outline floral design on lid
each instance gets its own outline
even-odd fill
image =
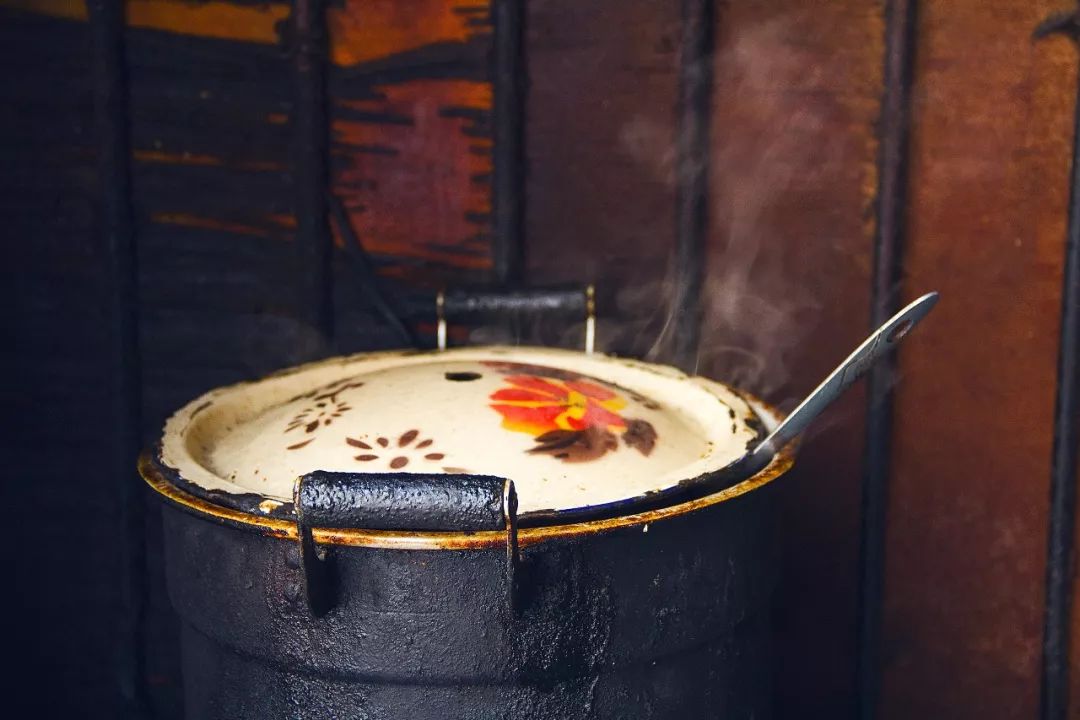
[[[534,454],[546,454],[567,462],[581,462],[593,460],[618,449],[620,436],[626,446],[635,449],[644,456],[650,455],[657,441],[657,434],[651,423],[644,420],[624,417],[621,412],[627,405],[626,399],[616,391],[593,379],[558,371],[544,376],[536,374],[513,374],[506,377],[507,386],[496,391],[490,395],[491,407],[503,416],[502,426],[509,430],[533,435],[536,443],[528,452]],[[502,370],[513,370],[504,363]],[[529,366],[528,370],[544,370]]]
[[[429,438],[416,440],[420,437],[420,430],[412,429],[403,433],[394,441],[384,436],[379,436],[371,442],[361,439],[349,437],[345,439],[346,444],[363,452],[355,456],[355,460],[366,463],[385,459],[390,470],[400,470],[409,464],[410,460],[436,462],[445,459],[445,454],[432,447],[434,441]]]
[[[364,383],[353,378],[344,378],[293,398],[290,402],[305,399],[310,400],[289,422],[284,431],[286,434],[302,429],[304,435],[311,435],[321,427],[329,426],[333,421],[353,408],[347,402],[339,398],[340,393],[352,389],[362,387]],[[286,450],[298,450],[314,442],[315,437],[308,437],[287,446]]]

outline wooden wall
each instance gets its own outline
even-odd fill
[[[11,502],[35,511],[16,515],[15,535],[37,539],[36,553],[18,553],[16,577],[17,638],[28,650],[23,684],[54,683],[65,692],[13,696],[48,717],[95,708],[96,717],[117,717],[134,711],[175,718],[182,708],[176,625],[163,585],[159,520],[151,497],[144,532],[126,530],[118,489],[141,484],[131,471],[133,458],[116,459],[117,418],[110,414],[111,369],[138,375],[142,441],[152,443],[168,413],[199,392],[328,354],[394,346],[401,341],[376,314],[337,232],[329,276],[333,305],[331,340],[315,318],[311,278],[322,277],[298,234],[295,63],[287,3],[132,1],[127,6],[124,61],[129,101],[132,194],[129,207],[137,256],[139,364],[118,356],[110,331],[110,255],[105,212],[110,189],[99,173],[98,135],[94,117],[93,22],[81,0],[7,0],[0,5],[0,53],[3,60],[2,165],[4,226],[8,252],[4,275],[18,305],[3,360],[18,378],[13,409],[20,418],[4,442],[13,459]],[[330,184],[403,315],[421,304],[419,330],[431,327],[433,286],[482,280],[491,273],[491,22],[486,4],[431,1],[424,8],[370,0],[338,4],[327,11]],[[123,597],[125,543],[135,540],[148,549],[139,597]],[[137,623],[138,638],[116,632]]]
[[[98,249],[96,229],[100,216],[95,200],[97,172],[93,132],[94,114],[87,64],[91,36],[85,24],[57,23],[38,16],[15,17],[0,9],[0,66],[4,67],[0,141],[4,251],[3,283],[13,302],[0,354],[8,378],[5,406],[11,414],[5,428],[3,448],[8,534],[22,549],[10,555],[5,624],[9,641],[10,692],[17,708],[23,696],[14,690],[36,687],[35,676],[44,676],[85,705],[117,711],[116,657],[110,648],[119,623],[117,597],[109,586],[122,576],[123,533],[118,532],[119,514],[107,473],[92,468],[109,463],[110,427],[101,420],[101,409],[109,404],[108,389],[100,380],[108,375],[109,340],[100,330],[109,320],[102,302],[105,259]],[[43,705],[46,717],[75,705],[27,697],[26,706]],[[72,557],[71,547],[79,547],[79,558]]]
[[[1030,31],[1062,2],[930,2],[921,9],[915,90],[906,284],[939,287],[945,299],[923,336],[906,348],[902,358],[890,510],[886,612],[885,698],[888,717],[1035,717],[1038,711],[1052,425],[1076,75],[1076,49],[1063,37],[1033,43]],[[1071,717],[1080,712],[1080,685],[1075,685]]]
[[[918,1],[902,266],[903,298],[939,288],[943,302],[901,352],[888,506],[880,711],[882,717],[1016,718],[1038,716],[1051,440],[1077,52],[1064,38],[1033,43],[1033,28],[1061,4]],[[701,372],[730,379],[790,408],[867,330],[876,231],[887,5],[864,2],[746,2],[718,3],[716,12],[710,207]],[[536,277],[568,280],[584,268],[613,293],[622,322],[608,321],[608,347],[665,358],[663,287],[673,264],[678,17],[676,4],[549,2],[530,14],[529,253]],[[786,490],[784,584],[780,612],[778,700],[784,717],[850,717],[855,715],[859,529],[865,398],[856,388],[811,433]],[[1080,683],[1074,683],[1073,713],[1080,712]]]
[[[896,381],[886,540],[879,713],[882,717],[1033,718],[1038,714],[1053,403],[1077,53],[1067,40],[1031,41],[1034,26],[1065,2],[917,1],[900,295],[905,299],[938,288],[943,301],[902,350]],[[400,341],[371,308],[337,231],[331,269],[333,345],[317,329],[307,279],[317,273],[297,234],[294,57],[289,53],[289,4],[128,0],[125,40],[130,100],[132,202],[138,273],[142,433],[150,441],[169,411],[202,390],[331,352],[394,346]],[[3,362],[21,379],[13,400],[11,503],[48,511],[16,515],[14,532],[41,538],[34,558],[18,558],[19,641],[28,648],[27,674],[65,687],[37,701],[38,714],[118,715],[127,705],[114,629],[133,611],[113,591],[124,570],[110,423],[100,417],[117,352],[100,329],[108,323],[108,271],[89,59],[93,50],[85,6],[77,0],[0,0],[0,151],[6,282],[16,301]],[[695,367],[791,408],[865,333],[869,322],[879,215],[889,3],[863,0],[744,0],[712,3],[708,149],[702,343]],[[689,169],[676,152],[683,29],[680,2],[525,0],[525,275],[530,282],[598,283],[601,348],[668,362],[673,356],[671,285],[676,269],[676,197]],[[478,0],[346,0],[328,8],[329,179],[394,303],[430,343],[427,305],[433,287],[493,278],[493,28],[488,6]],[[857,387],[812,431],[784,491],[784,578],[777,609],[777,710],[780,717],[855,717],[859,542],[867,394]],[[142,695],[156,717],[176,717],[180,703],[174,624],[161,583],[159,527],[152,511],[147,516]],[[542,324],[524,337],[563,345],[577,343],[576,329]],[[1080,715],[1080,657],[1074,658],[1073,714]],[[1074,655],[1080,651],[1080,621],[1074,612]]]

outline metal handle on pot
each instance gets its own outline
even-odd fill
[[[559,288],[536,288],[505,290],[483,289],[479,290],[457,289],[439,292],[436,297],[437,333],[438,349],[445,350],[447,346],[447,324],[450,319],[461,321],[472,319],[555,312],[583,315],[585,319],[584,351],[590,354],[594,351],[596,328],[595,287],[591,284],[585,287]]]
[[[423,531],[481,531],[506,530],[507,606],[512,614],[515,609],[517,570],[519,560],[517,533],[517,494],[512,480],[491,476],[396,473],[375,474],[315,471],[297,478],[294,488],[294,505],[297,521],[301,569],[309,608],[314,616],[325,615],[336,603],[332,561],[327,549],[318,547],[313,540],[313,528]]]

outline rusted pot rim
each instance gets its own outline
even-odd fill
[[[549,540],[574,538],[618,529],[649,525],[735,499],[766,485],[787,472],[793,466],[797,443],[792,443],[775,456],[770,464],[754,475],[734,485],[709,495],[664,507],[624,516],[565,524],[522,528],[517,532],[520,546],[529,546]],[[506,534],[498,531],[460,532],[404,531],[314,528],[313,535],[315,542],[326,545],[408,550],[453,550],[498,548],[506,546]],[[141,476],[156,491],[172,504],[186,511],[223,524],[273,537],[296,540],[298,536],[296,524],[285,519],[255,515],[224,506],[196,496],[182,489],[170,480],[154,460],[153,451],[148,450],[140,457],[138,465]],[[744,393],[753,404],[778,418],[783,417],[776,409]]]

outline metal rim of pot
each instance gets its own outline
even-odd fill
[[[577,537],[637,526],[645,526],[732,500],[767,485],[787,472],[793,465],[798,445],[796,441],[782,449],[765,468],[737,483],[703,496],[639,512],[607,518],[521,528],[516,532],[520,546],[525,547],[549,540]],[[317,545],[409,550],[430,549],[457,550],[496,548],[506,544],[506,532],[497,530],[464,531],[388,530],[314,527],[311,532]],[[139,458],[138,469],[145,482],[168,502],[188,512],[221,523],[269,536],[290,540],[299,539],[298,523],[285,518],[260,516],[211,501],[182,489],[171,476],[178,472],[159,463],[155,451],[148,450]],[[753,405],[779,420],[783,417],[778,411],[750,395],[745,396]]]

